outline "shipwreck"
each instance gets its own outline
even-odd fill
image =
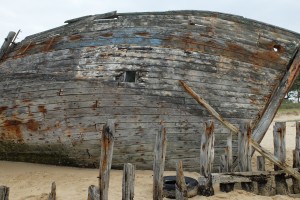
[[[200,140],[203,129],[203,122],[213,119],[211,114],[186,93],[178,81],[183,81],[204,98],[228,121],[238,127],[247,122],[251,122],[253,129],[253,139],[259,143],[262,139],[285,95],[299,73],[300,55],[299,51],[300,34],[239,16],[213,12],[199,11],[170,11],[166,12],[124,13],[113,12],[67,20],[65,25],[29,36],[20,42],[14,42],[15,33],[10,32],[0,51],[0,159],[86,167],[93,167],[98,165],[102,127],[108,120],[115,120],[116,131],[112,166],[117,168],[128,162],[134,163],[138,169],[152,169],[154,144],[159,125],[163,123],[166,127],[168,143],[166,161],[166,169],[174,169],[176,161],[182,160],[186,170],[198,169]],[[215,160],[225,151],[227,134],[231,131],[216,120],[215,125]],[[237,148],[236,138],[234,138],[233,149]]]

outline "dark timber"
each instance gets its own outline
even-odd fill
[[[210,120],[211,116],[208,111],[198,105],[181,87],[177,80],[183,80],[208,102],[224,119],[235,126],[253,121],[253,139],[259,143],[277,110],[283,97],[299,72],[300,56],[298,50],[300,35],[296,33],[277,27],[238,16],[214,12],[196,11],[180,11],[137,13],[119,13],[115,12],[81,17],[67,21],[65,25],[29,36],[20,42],[10,46],[0,61],[0,159],[88,167],[98,167],[100,151],[99,142],[102,126],[110,119],[115,119],[115,136],[112,168],[123,168],[124,163],[132,163],[139,169],[152,169],[155,136],[162,121],[167,131],[168,147],[166,151],[165,166],[166,170],[175,170],[176,163],[181,159],[186,171],[198,171],[199,163],[200,140],[203,128],[202,122]],[[215,161],[212,171],[218,170],[220,158],[227,146],[227,136],[230,131],[219,122],[215,122]],[[237,137],[233,135],[232,150],[234,157],[237,151]]]

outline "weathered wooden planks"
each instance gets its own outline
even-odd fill
[[[107,119],[113,118],[117,120],[116,129],[119,139],[116,143],[116,162],[119,167],[125,159],[131,159],[143,166],[151,166],[151,159],[146,156],[152,151],[153,130],[160,121],[164,121],[170,131],[170,151],[175,155],[167,155],[166,166],[174,168],[177,160],[186,157],[185,167],[197,166],[193,160],[198,156],[195,149],[199,148],[199,143],[193,142],[193,138],[198,137],[201,126],[195,122],[208,120],[209,112],[198,108],[190,98],[186,98],[177,80],[188,80],[195,90],[208,99],[210,104],[229,121],[237,125],[244,121],[249,121],[261,115],[273,91],[286,69],[286,64],[290,59],[300,36],[294,33],[239,17],[217,13],[194,11],[179,11],[177,12],[141,13],[124,14],[112,13],[113,19],[103,20],[101,15],[89,16],[73,20],[67,25],[28,37],[12,49],[8,56],[0,65],[0,131],[5,138],[34,145],[41,145],[49,152],[47,145],[58,144],[70,149],[67,154],[70,158],[81,160],[82,164],[93,165],[97,149],[95,142],[99,139],[95,134]],[[218,159],[220,150],[225,146],[226,140],[220,124],[216,124],[216,150]],[[138,75],[136,83],[123,83],[117,78],[129,70],[136,71]],[[120,156],[125,152],[133,156]],[[278,52],[273,51],[275,44]],[[39,152],[32,150],[35,155]],[[10,151],[7,155],[15,154]],[[191,154],[186,155],[185,150]],[[18,126],[12,129],[14,124]]]

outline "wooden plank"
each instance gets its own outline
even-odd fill
[[[157,135],[156,140],[154,151],[154,155],[153,174],[154,172],[153,179],[153,200],[162,200],[163,198],[163,176],[165,164],[166,151],[167,141],[167,135],[165,127],[161,124]]]
[[[115,126],[114,120],[108,120],[106,124],[103,127],[101,143],[101,151],[99,169],[99,189],[100,199],[103,200],[107,200],[108,198],[108,192],[110,175],[110,171],[112,162],[113,148],[114,144]]]
[[[51,186],[51,191],[48,197],[48,200],[56,200],[56,184],[54,181]]]
[[[273,130],[274,151],[274,155],[278,158],[280,162],[285,163],[286,159],[286,147],[285,143],[286,127],[286,123],[284,122],[275,122],[275,124]],[[288,194],[288,188],[284,173],[276,176],[275,175],[276,193],[277,194],[284,195]],[[274,168],[275,171],[280,169],[275,165]]]
[[[218,113],[202,98],[198,95],[189,87],[182,81],[180,79],[180,82],[185,90],[201,105],[205,108],[217,119],[225,126],[235,133],[236,134],[238,134],[239,129],[226,120]],[[273,155],[267,150],[258,144],[255,140],[251,138],[250,142],[254,149],[256,150],[262,155],[288,173],[294,177],[298,180],[300,180],[300,173],[289,166],[284,162],[284,163],[281,162]]]
[[[175,186],[176,192],[175,191],[176,196],[176,200],[186,200],[188,199],[187,186],[186,184],[184,175],[183,170],[182,161],[178,161],[176,164],[176,182]]]
[[[253,140],[257,141],[259,143],[261,142],[267,130],[275,116],[280,105],[286,94],[292,86],[297,77],[298,77],[300,69],[300,54],[299,47],[298,47],[290,61],[289,65],[287,66],[287,70],[276,89],[269,100],[269,102],[266,107],[264,112],[260,118],[259,118],[254,127],[253,134]]]
[[[200,153],[200,174],[208,178],[205,182],[203,182],[199,183],[199,193],[204,196],[210,196],[214,195],[214,190],[212,186],[212,181],[211,177],[212,167],[214,159],[214,142],[215,138],[214,133],[214,125],[213,121],[208,121],[210,122],[205,122],[204,131],[202,134],[201,138]]]
[[[0,200],[9,200],[9,187],[4,186],[0,186]]]
[[[135,166],[130,163],[125,163],[127,164],[124,164],[123,172],[122,187],[122,200],[133,200],[134,198],[134,193],[135,175]]]

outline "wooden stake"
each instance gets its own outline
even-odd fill
[[[214,195],[214,190],[212,186],[212,180],[210,175],[211,175],[212,166],[214,158],[214,123],[212,122],[207,122],[209,123],[205,123],[205,130],[201,137],[200,156],[200,174],[206,177],[207,181],[204,183],[199,183],[199,194],[205,196],[210,196]]]
[[[261,175],[261,177],[258,181],[257,179],[258,190],[258,194],[261,195],[266,196],[270,196],[272,193],[272,181],[270,175],[269,177],[265,175]],[[262,156],[257,156],[257,170],[260,171],[265,171],[265,158]]]
[[[100,199],[103,200],[107,200],[108,198],[108,194],[109,182],[111,165],[112,161],[113,149],[114,141],[115,127],[114,120],[108,120],[108,121],[103,127],[101,145],[100,165],[99,166],[99,185]]]
[[[154,151],[154,157],[153,174],[154,172],[153,179],[153,200],[162,200],[163,198],[163,177],[165,161],[166,151],[167,142],[166,131],[165,127],[161,124],[158,134],[156,138],[156,142]]]
[[[228,172],[232,172],[228,170],[228,165],[229,167],[228,160],[230,160],[226,157],[229,155],[221,155],[220,159],[221,163],[220,170],[221,173]],[[234,190],[234,187],[235,183],[220,183],[220,191],[225,192],[230,192]]]
[[[299,169],[300,167],[300,121],[298,122],[296,122],[296,146],[294,151],[293,152],[293,167]],[[294,178],[292,178],[293,183],[292,187],[293,189],[293,193],[296,194],[300,193],[300,181],[299,181]]]
[[[205,108],[217,119],[225,126],[230,129],[233,133],[238,134],[238,128],[236,127],[226,120],[220,115],[202,98],[194,92],[191,88],[186,85],[183,81],[179,80],[179,81],[183,87],[186,91],[188,93],[201,105]],[[294,177],[298,180],[300,180],[300,173],[289,166],[285,163],[280,162],[278,159],[267,150],[259,145],[256,141],[251,138],[250,142],[251,142],[252,147],[263,156],[278,166],[286,172]]]
[[[90,187],[89,185],[88,192],[88,196],[87,200],[100,200],[99,188],[93,185],[91,185]]]
[[[8,200],[9,198],[9,187],[4,186],[0,186],[0,200]]]
[[[250,125],[251,124],[245,124],[241,129],[238,136],[238,162],[240,171],[243,172],[252,171],[251,162],[251,157],[252,149],[250,143],[250,142],[252,135],[252,131]],[[253,192],[254,187],[252,182],[248,183],[243,183],[242,181],[241,185],[244,190],[249,192]]]
[[[51,191],[48,197],[48,200],[56,200],[56,184],[54,181],[51,186]]]
[[[187,200],[188,198],[187,190],[187,186],[185,182],[185,178],[183,172],[182,161],[178,161],[176,167],[176,182],[175,186],[176,190],[176,200]]]
[[[123,174],[122,187],[122,200],[133,200],[134,198],[134,192],[135,174],[135,168],[133,164],[127,163],[128,164],[124,164]]]
[[[274,149],[274,155],[283,163],[285,163],[286,157],[286,147],[285,143],[286,127],[286,123],[284,122],[276,122],[273,129]],[[285,178],[285,174],[275,175],[276,191],[276,193],[281,195],[285,195],[288,194],[288,188],[287,183]],[[275,172],[279,170],[279,167],[275,165],[274,168]]]

